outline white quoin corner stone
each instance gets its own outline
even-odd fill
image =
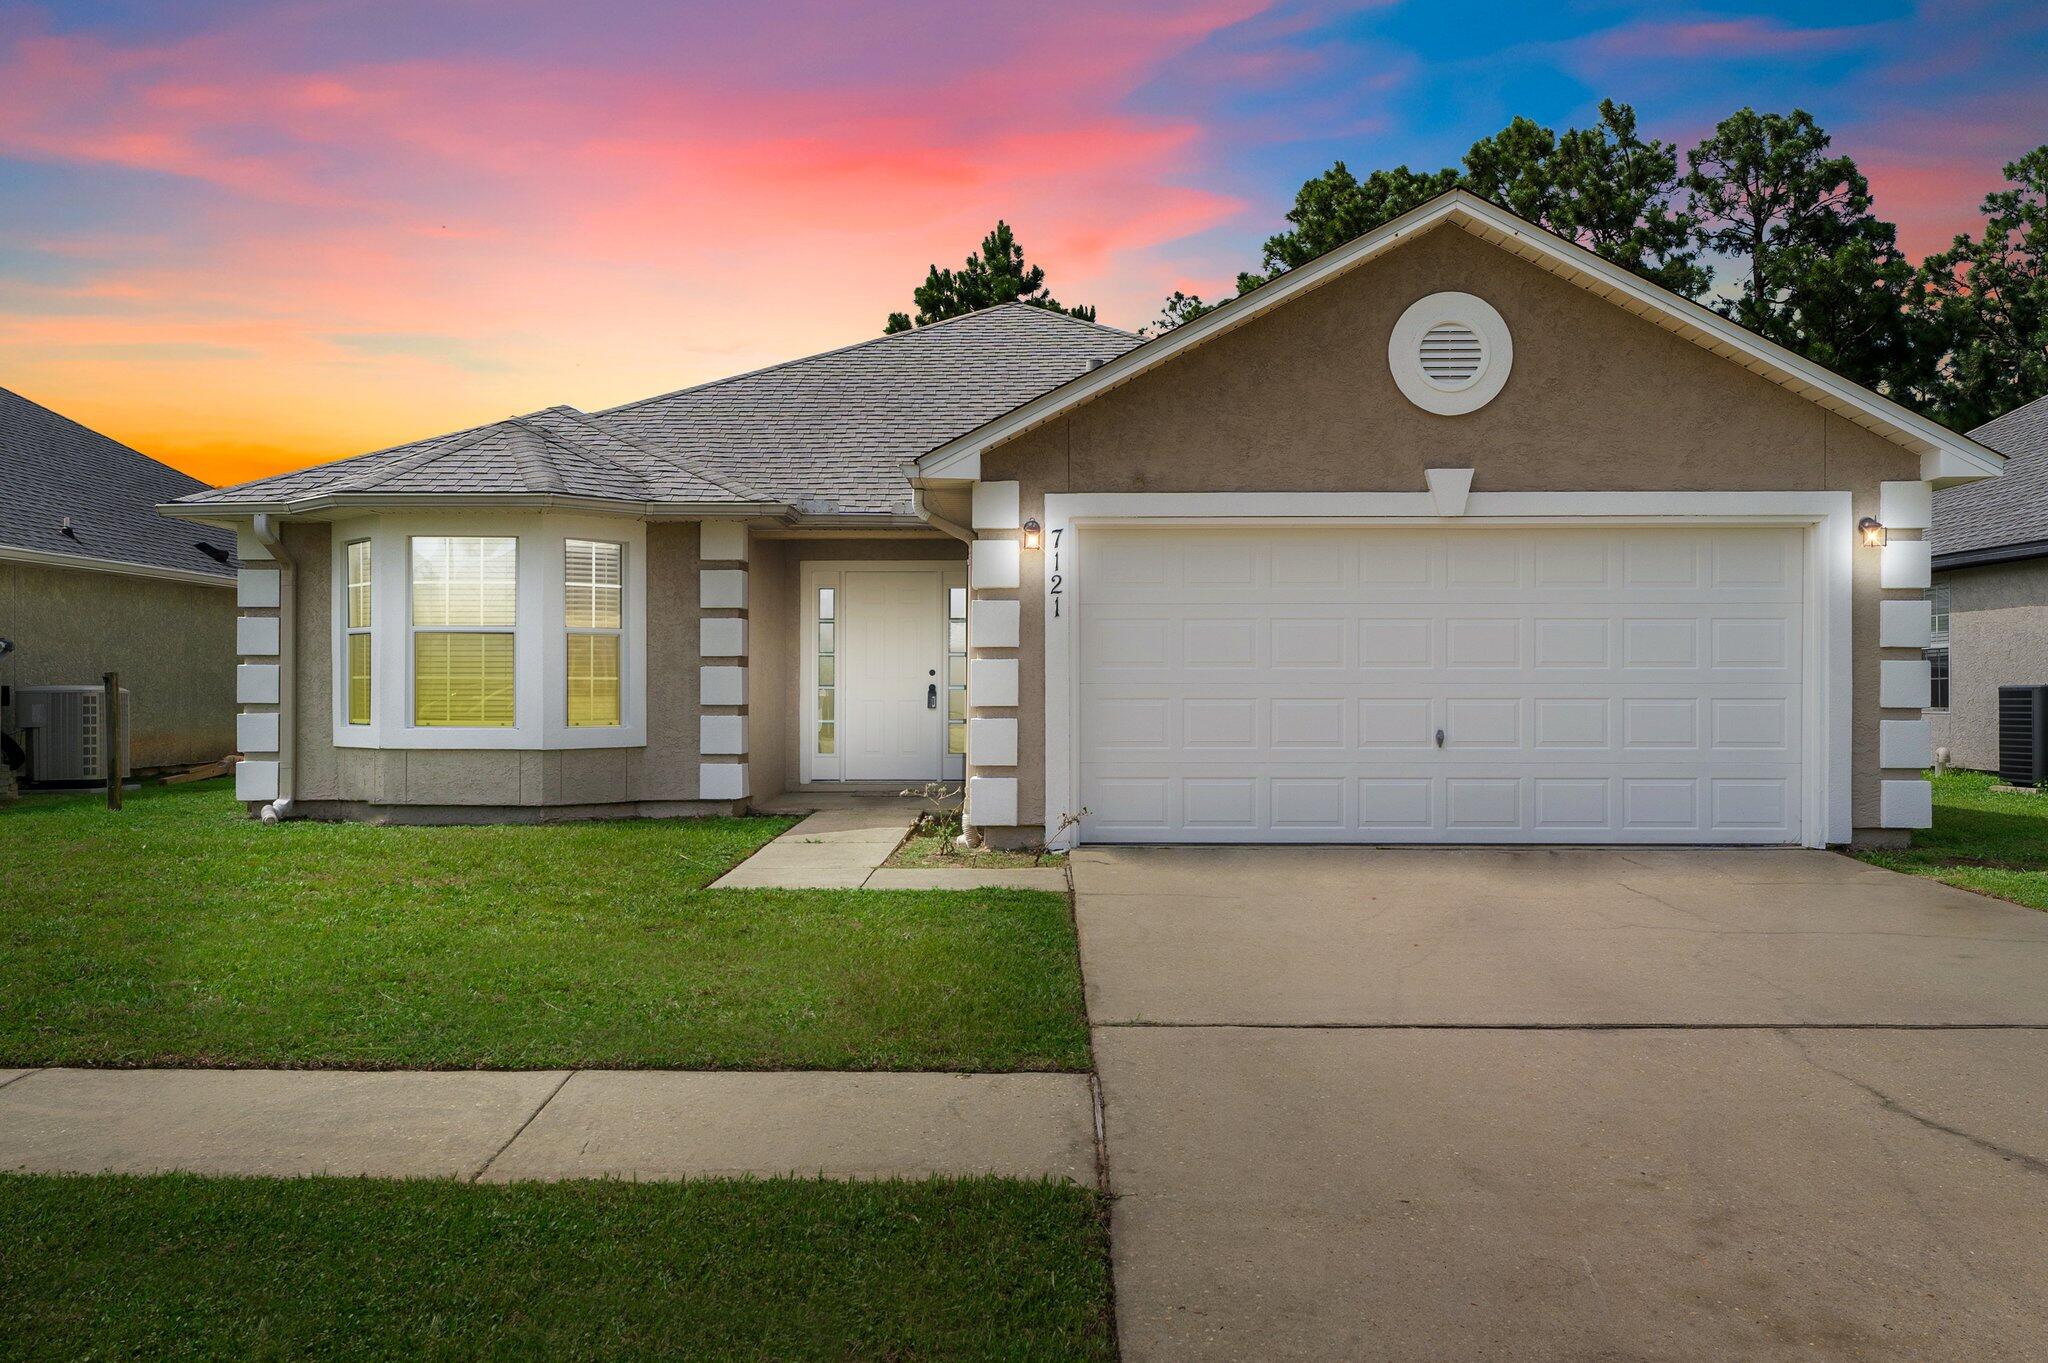
[[[977,600],[970,606],[970,645],[975,648],[1016,648],[1020,643],[1021,602],[1014,600]]]
[[[280,604],[280,572],[273,568],[244,568],[237,573],[237,605],[241,607],[260,608],[274,608]]]
[[[1887,481],[1880,484],[1880,508],[1878,518],[1889,529],[1927,529],[1931,523],[1931,485],[1923,481]]]
[[[744,521],[707,521],[702,523],[700,558],[707,561],[746,561],[748,557],[748,532]]]
[[[748,594],[748,573],[742,569],[705,569],[700,573],[700,605],[708,609],[742,609],[746,607]]]
[[[706,755],[742,755],[748,753],[747,717],[736,715],[702,715],[700,719],[700,751]]]
[[[1888,647],[1924,649],[1931,641],[1931,603],[1925,599],[1912,600],[1885,600],[1880,603],[1880,646]]]
[[[739,618],[715,617],[701,621],[700,654],[708,658],[745,657],[747,653],[746,637],[747,621]]]
[[[1890,829],[1919,829],[1932,827],[1931,783],[1921,779],[1881,781],[1881,826]]]
[[[1926,709],[1930,699],[1930,665],[1925,659],[1917,660],[1883,660],[1880,665],[1880,708]]]
[[[1019,704],[1019,665],[1016,659],[977,659],[969,661],[968,704],[974,707],[1013,707]]]
[[[1920,770],[1932,764],[1931,725],[1926,719],[1914,720],[1884,720],[1880,722],[1880,767],[1887,769]]]
[[[1016,530],[1021,524],[1021,506],[1020,483],[1015,481],[976,482],[972,492],[971,528],[978,530]]]
[[[980,589],[1017,588],[1020,584],[1021,544],[1016,539],[976,540],[970,547],[970,586]]]
[[[1881,549],[1881,587],[1888,589],[1927,589],[1931,583],[1931,543],[1924,540],[1892,540]]]
[[[257,761],[245,760],[235,764],[235,793],[237,800],[248,802],[268,802],[278,797],[278,763],[274,761]]]
[[[747,798],[749,792],[748,767],[741,763],[706,763],[700,765],[700,798],[706,800],[735,800]]]
[[[237,620],[237,651],[242,657],[275,657],[279,655],[280,623],[277,616],[246,616]]]
[[[1012,767],[1018,764],[1018,721],[1013,718],[976,718],[968,720],[968,759],[975,767]]]
[[[1018,781],[1008,777],[976,777],[969,778],[965,810],[965,822],[974,827],[1014,827],[1018,821]]]
[[[707,706],[737,706],[746,704],[747,682],[747,669],[743,667],[707,667],[700,668],[700,704]]]
[[[275,753],[279,751],[279,715],[275,712],[256,712],[237,715],[237,747],[242,754]]]
[[[1425,476],[1437,515],[1445,517],[1461,516],[1464,512],[1471,488],[1474,469],[1426,469]]]
[[[241,704],[278,704],[280,692],[279,667],[273,663],[240,665],[237,669],[237,702]]]

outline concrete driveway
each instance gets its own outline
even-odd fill
[[[1539,1359],[2048,1359],[2048,916],[1816,852],[1088,849],[1073,858],[1084,970],[1103,1087],[1120,1329],[1127,1359]]]

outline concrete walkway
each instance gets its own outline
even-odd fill
[[[2015,1359],[2040,1357],[2048,1332],[2048,915],[1815,851],[1084,849],[1073,860],[1083,963],[1101,1084],[1122,1356],[1131,1363],[1240,1359]]]
[[[228,1175],[431,1177],[493,1182],[579,1178],[669,1179],[746,1174],[866,1178],[988,1174],[1065,1179],[1092,1186],[1097,1178],[1093,1102],[1086,1075],[667,1071],[399,1072],[87,1069],[0,1070],[0,1171],[148,1173],[175,1170]]]
[[[926,868],[887,868],[882,865],[903,841],[928,806],[924,801],[888,794],[836,793],[782,798],[785,805],[798,798],[823,805],[710,886],[714,889],[755,888],[810,888],[927,890],[1026,889],[1064,893],[1069,886],[1064,866],[1003,869],[964,867]]]

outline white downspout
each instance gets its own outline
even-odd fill
[[[266,825],[290,817],[294,791],[296,709],[295,644],[296,591],[295,566],[282,543],[282,531],[271,514],[261,513],[253,518],[252,532],[279,567],[279,716],[277,797],[259,810],[259,816]]]
[[[973,543],[976,537],[970,529],[940,515],[929,507],[925,500],[925,493],[922,487],[913,482],[913,511],[919,517],[943,532],[965,543]]]

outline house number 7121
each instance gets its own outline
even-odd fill
[[[1063,590],[1063,577],[1060,571],[1060,559],[1059,548],[1063,532],[1062,528],[1055,528],[1050,531],[1052,554],[1049,579],[1049,594],[1051,598],[1053,618],[1061,617],[1061,597]]]

